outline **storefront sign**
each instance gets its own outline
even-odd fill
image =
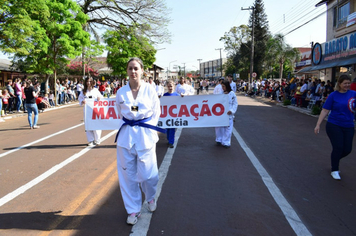
[[[329,41],[322,44],[316,43],[313,49],[312,54],[313,52],[312,59],[313,65],[323,64],[323,63],[336,61],[337,60],[350,58],[355,57],[356,53],[356,33],[352,33]]]

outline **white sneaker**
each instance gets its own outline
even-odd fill
[[[339,171],[333,171],[332,170],[331,175],[335,180],[341,180],[341,178],[339,174]]]
[[[155,203],[155,199],[154,199],[149,202],[148,203],[148,207],[149,211],[154,212],[156,210],[157,206],[156,201]]]
[[[89,141],[88,146],[95,146],[94,142],[90,142]]]
[[[140,212],[138,213],[133,213],[128,216],[127,220],[127,224],[133,225],[137,223],[139,216],[140,218],[141,213]]]
[[[100,143],[100,139],[99,141],[94,141],[94,145],[100,145],[101,141]]]

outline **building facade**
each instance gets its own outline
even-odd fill
[[[327,3],[327,23],[326,42],[314,42],[312,46],[311,66],[301,69],[297,74],[306,73],[315,73],[321,79],[326,81],[328,80],[335,82],[340,75],[344,73],[349,73],[355,79],[356,63],[356,0],[322,0],[315,6],[318,7]]]
[[[226,63],[227,59],[225,58],[220,58],[222,59],[217,59],[200,63],[200,69],[199,67],[201,77],[206,79],[213,80],[218,78],[224,76],[224,69],[222,72],[221,69],[223,64]]]

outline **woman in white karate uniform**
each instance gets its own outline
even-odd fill
[[[215,127],[215,131],[216,137],[215,142],[216,140],[216,145],[218,146],[222,145],[222,140],[224,129],[224,127]],[[214,94],[224,94],[221,83],[225,80],[221,78],[218,80],[218,84],[215,87],[213,93]]]
[[[128,214],[127,223],[133,225],[136,223],[140,215],[142,204],[142,197],[141,188],[145,196],[145,200],[148,204],[148,208],[152,213],[156,208],[156,203],[155,198],[158,181],[158,171],[156,153],[156,144],[158,140],[158,135],[155,129],[160,115],[160,102],[154,87],[149,84],[144,82],[141,78],[144,71],[141,59],[137,58],[131,58],[127,65],[127,71],[129,78],[129,83],[118,90],[116,97],[116,102],[118,113],[121,118],[118,133],[116,138],[117,144],[117,157],[118,173],[120,184],[120,188],[125,207]]]
[[[87,99],[94,99],[99,101],[102,97],[103,97],[97,88],[94,88],[95,83],[93,79],[91,77],[87,77],[84,84],[84,88],[81,92],[78,98],[80,106],[86,105],[85,104]],[[90,146],[99,145],[100,143],[101,134],[101,130],[86,130],[86,134],[88,142],[88,146]],[[85,118],[85,106],[84,107],[84,120]]]
[[[226,148],[230,148],[231,144],[231,139],[233,127],[234,114],[237,111],[238,105],[237,99],[234,90],[233,92],[229,82],[230,81],[223,81],[221,85],[223,90],[225,94],[228,94],[229,104],[229,109],[227,113],[229,116],[229,126],[223,127],[222,126],[221,138],[221,142],[222,146]]]

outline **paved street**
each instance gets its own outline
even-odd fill
[[[87,147],[83,121],[83,109],[76,104],[40,114],[39,120],[40,130],[29,130],[26,116],[15,117],[0,124],[0,235],[19,236],[69,235],[73,236],[122,235],[212,236],[249,235],[306,235],[325,236],[356,235],[356,149],[340,164],[342,181],[334,181],[330,175],[330,158],[331,146],[325,131],[325,122],[319,136],[314,135],[313,131],[317,118],[270,103],[265,103],[237,94],[239,105],[235,120],[231,149],[215,146],[214,128],[184,129],[177,132],[177,143],[175,149],[167,149],[166,139],[162,133],[156,149],[161,178],[157,211],[152,214],[144,210],[140,221],[133,228],[125,223],[127,215],[123,206],[116,169],[116,151],[114,143],[115,132],[103,131],[103,143],[95,148]]]

